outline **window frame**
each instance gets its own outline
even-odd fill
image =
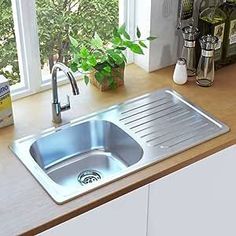
[[[43,80],[41,70],[40,55],[39,42],[37,21],[36,10],[36,0],[11,0],[12,4],[13,17],[15,28],[17,50],[18,56],[18,60],[20,72],[20,80],[21,82],[15,85],[11,86],[11,92],[13,100],[14,100],[51,88],[51,83],[50,79]],[[126,23],[128,31],[132,38],[134,38],[135,33],[135,0],[119,0],[119,25]],[[59,75],[58,84],[60,85],[68,83],[63,74]],[[128,63],[132,63],[134,60],[133,54],[128,52],[127,55],[128,59]]]

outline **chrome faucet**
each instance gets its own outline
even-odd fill
[[[67,98],[68,103],[62,106],[58,100],[58,94],[57,77],[57,73],[58,69],[59,69],[64,72],[65,76],[66,75],[70,82],[72,89],[72,91],[74,95],[78,95],[79,94],[79,90],[75,79],[68,67],[61,63],[57,63],[53,66],[52,71],[52,91],[53,95],[52,110],[52,117],[53,117],[52,121],[55,123],[61,123],[62,119],[61,118],[61,112],[65,111],[70,109],[70,100],[68,95],[67,94]]]

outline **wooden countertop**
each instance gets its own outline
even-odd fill
[[[92,86],[85,86],[81,80],[79,83],[81,93],[78,97],[73,97],[70,111],[63,113],[63,119],[64,123],[78,117],[144,94],[165,87],[169,87],[175,90],[187,98],[195,104],[199,106],[225,123],[231,128],[230,132],[217,138],[211,140],[170,158],[153,165],[122,179],[78,198],[63,205],[58,205],[54,202],[20,162],[11,152],[7,146],[14,140],[29,135],[37,133],[52,126],[51,119],[51,91],[44,92],[14,102],[14,107],[15,125],[6,128],[0,129],[0,229],[1,235],[14,235],[18,234],[31,235],[38,233],[56,225],[126,193],[160,178],[174,171],[205,157],[231,145],[236,143],[236,65],[234,65],[224,68],[217,72],[214,86],[207,88],[198,87],[194,81],[182,86],[175,85],[172,81],[173,68],[171,67],[152,73],[147,73],[135,65],[129,65],[126,71],[125,82],[125,87],[120,88],[116,91],[102,93]],[[67,85],[60,88],[61,98],[63,98],[65,93],[71,94],[70,87]]]

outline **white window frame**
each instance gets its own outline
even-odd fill
[[[41,76],[39,44],[37,25],[36,18],[35,0],[12,0],[13,20],[14,20],[15,28],[16,40],[18,56],[18,60],[20,72],[21,82],[15,86],[12,86],[11,90],[12,90],[13,99],[15,99],[30,95],[39,91],[41,86]]]
[[[15,26],[16,41],[18,55],[18,59],[20,72],[21,82],[15,85],[11,86],[11,91],[13,99],[14,100],[45,90],[51,88],[51,80],[42,80],[40,57],[39,42],[37,22],[36,13],[36,5],[35,0],[11,0],[12,4],[13,14],[13,18]],[[119,24],[127,23],[127,30],[133,39],[135,36],[135,0],[119,0]],[[68,83],[62,74],[61,79],[59,74],[59,78],[58,85]],[[128,59],[128,63],[132,63],[134,59],[132,52],[127,54]]]

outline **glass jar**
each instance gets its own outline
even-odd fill
[[[215,36],[209,35],[205,35],[207,36],[202,36],[199,41],[200,41],[201,49],[201,56],[199,61],[197,70],[196,83],[200,86],[204,87],[208,87],[212,85],[214,81],[215,67],[214,63],[214,59],[215,49],[218,43],[218,38]]]

